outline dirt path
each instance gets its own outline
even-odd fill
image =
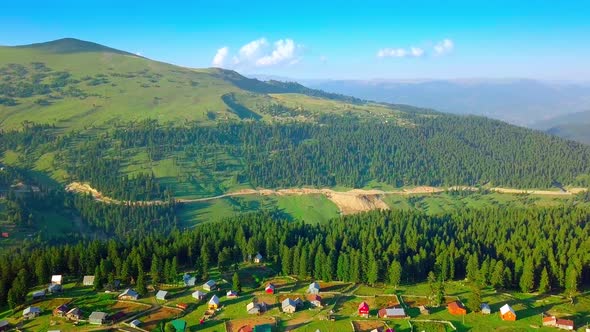
[[[192,199],[177,199],[176,201],[180,203],[192,203],[205,202],[228,197],[251,195],[271,196],[310,195],[323,195],[337,205],[342,214],[349,214],[378,209],[389,209],[389,206],[381,199],[386,195],[415,195],[441,193],[450,190],[466,190],[475,191],[480,190],[476,187],[462,186],[455,186],[446,188],[425,186],[410,188],[406,188],[398,190],[386,191],[374,189],[354,189],[347,191],[337,191],[326,188],[301,188],[279,189],[275,190],[271,189],[244,189],[215,196]],[[123,201],[104,196],[97,190],[86,183],[73,182],[65,187],[67,191],[83,194],[91,194],[96,200],[111,204],[142,204],[146,205],[157,204],[161,204],[164,202],[159,200],[149,201]],[[563,191],[516,189],[508,188],[495,187],[487,189],[498,193],[515,194],[570,196],[588,190],[584,188],[573,188]]]

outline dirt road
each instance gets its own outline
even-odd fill
[[[475,191],[480,190],[476,187],[462,186],[455,186],[446,188],[425,186],[410,188],[406,188],[398,190],[386,191],[374,189],[354,189],[347,191],[337,191],[326,188],[301,188],[279,189],[275,190],[271,189],[244,189],[215,196],[191,199],[176,199],[177,202],[186,204],[210,201],[227,197],[243,196],[247,195],[276,196],[303,195],[323,195],[337,205],[342,214],[349,214],[378,209],[389,209],[389,206],[381,199],[386,195],[419,195],[439,193],[451,190],[467,190]],[[149,201],[123,201],[104,196],[97,190],[86,183],[73,182],[65,187],[67,191],[85,194],[91,194],[96,200],[111,204],[143,204],[147,205],[156,204],[161,204],[164,202],[159,200]],[[534,190],[494,187],[487,190],[491,191],[509,194],[521,194],[567,196],[576,194],[586,190],[585,188],[571,188],[567,190],[554,191],[546,190]]]

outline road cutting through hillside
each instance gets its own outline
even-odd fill
[[[379,209],[389,209],[388,205],[382,200],[385,195],[419,195],[440,193],[451,190],[478,191],[477,187],[461,186],[455,186],[446,188],[425,186],[388,191],[373,189],[354,189],[347,191],[337,191],[326,188],[311,188],[269,189],[244,189],[215,196],[191,199],[176,198],[176,202],[188,204],[193,203],[205,202],[229,197],[253,195],[270,196],[323,195],[335,204],[343,215]],[[66,191],[82,194],[89,194],[98,201],[110,204],[138,204],[142,205],[163,204],[162,200],[140,201],[126,201],[114,199],[103,195],[97,190],[86,183],[73,182],[66,186]],[[493,192],[512,194],[549,195],[560,196],[569,196],[588,190],[584,188],[573,188],[558,191],[518,189],[495,187],[486,189]]]

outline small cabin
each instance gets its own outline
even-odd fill
[[[159,290],[156,294],[156,298],[157,300],[166,301],[169,293],[167,291]]]
[[[9,330],[10,329],[10,325],[9,325],[8,321],[4,320],[1,320],[0,323],[0,331],[4,332],[5,331]]]
[[[293,313],[297,311],[297,307],[298,307],[297,303],[293,300],[289,298],[288,298],[284,300],[283,301],[281,304],[282,311],[286,313]]]
[[[265,292],[268,294],[274,294],[275,292],[275,288],[274,284],[270,283],[265,287]]]
[[[195,286],[196,282],[196,277],[190,275],[185,273],[183,276],[183,280],[185,287],[190,287]]]
[[[204,290],[211,291],[215,289],[216,289],[217,286],[215,281],[213,280],[209,280],[202,286]]]
[[[65,317],[67,313],[69,310],[68,306],[66,304],[62,304],[53,310],[53,316],[60,317]]]
[[[51,280],[51,284],[57,284],[61,285],[62,283],[62,275],[52,275]]]
[[[486,303],[482,303],[480,309],[481,309],[481,313],[487,315],[491,314],[491,310],[490,306]]]
[[[219,297],[218,299],[217,295],[213,295],[209,302],[208,303],[208,307],[210,310],[214,310],[218,309],[220,302]]]
[[[507,321],[516,321],[517,317],[515,312],[512,307],[507,304],[506,304],[500,308],[500,315],[502,320]]]
[[[450,314],[455,315],[465,315],[467,312],[466,308],[465,308],[461,302],[457,301],[453,301],[453,302],[448,303],[447,308]]]
[[[363,302],[360,303],[358,307],[358,312],[359,316],[367,318],[369,315],[370,308],[368,304],[368,303],[363,301]]]
[[[32,319],[38,317],[41,313],[41,309],[38,307],[31,306],[23,310],[23,318],[26,319]]]
[[[254,262],[257,263],[262,263],[263,259],[263,256],[259,253],[258,252],[254,258]]]
[[[89,317],[89,323],[95,325],[101,325],[105,324],[108,316],[108,314],[104,312],[92,312]]]
[[[130,326],[134,328],[138,328],[142,323],[140,320],[136,319],[132,321],[129,324]]]
[[[393,319],[407,318],[407,316],[404,309],[402,308],[382,308],[384,309],[380,309],[378,314],[380,318],[395,318]]]
[[[138,300],[139,296],[139,294],[135,291],[132,289],[127,289],[122,293],[118,296],[119,301],[120,300]]]
[[[192,293],[192,297],[196,299],[197,300],[201,300],[205,298],[206,294],[207,293],[202,292],[198,290]]]
[[[88,275],[83,277],[83,285],[86,286],[93,286],[94,284],[95,278],[96,277],[92,275]]]
[[[308,295],[307,299],[310,303],[312,307],[321,308],[322,306],[322,299],[319,295],[315,294],[312,294]]]
[[[233,290],[229,290],[226,294],[227,297],[230,298],[234,298],[238,296],[238,293],[237,292]]]
[[[315,282],[314,282],[309,285],[307,292],[311,294],[319,294],[320,290],[320,286],[319,283]]]
[[[82,317],[81,311],[80,309],[76,307],[69,310],[66,314],[66,318],[73,321],[77,321],[83,318]]]

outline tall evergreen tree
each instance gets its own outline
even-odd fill
[[[391,263],[389,270],[389,280],[390,284],[394,286],[394,288],[396,288],[400,285],[402,273],[402,267],[399,261],[395,260]]]
[[[538,289],[539,294],[544,294],[548,292],[550,289],[550,282],[548,272],[546,267],[544,267],[542,271]]]

